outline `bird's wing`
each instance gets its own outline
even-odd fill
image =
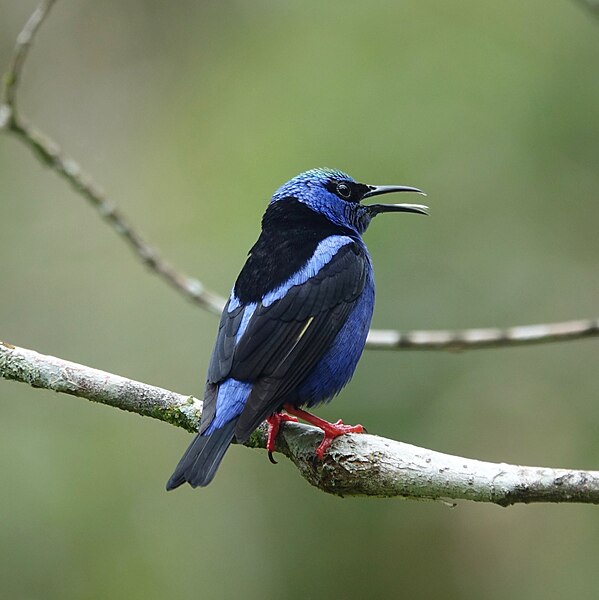
[[[326,351],[352,311],[364,287],[368,270],[368,258],[360,246],[353,242],[341,247],[330,261],[304,283],[292,287],[279,299],[270,304],[242,305],[229,312],[224,311],[208,374],[207,395],[202,429],[208,426],[214,415],[216,407],[215,385],[229,377],[254,384],[237,426],[236,437],[243,441],[270,414],[283,402],[306,377]],[[254,311],[244,325],[244,315],[249,309]]]

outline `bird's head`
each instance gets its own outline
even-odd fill
[[[378,186],[359,183],[348,175],[340,171],[326,168],[318,168],[301,173],[280,187],[272,197],[271,203],[287,198],[292,197],[305,204],[314,211],[323,215],[332,222],[343,227],[350,228],[361,234],[365,231],[373,217],[383,212],[409,212],[428,215],[428,207],[420,204],[361,204],[362,201],[383,194],[398,192],[413,192],[425,195],[420,189],[404,186]]]

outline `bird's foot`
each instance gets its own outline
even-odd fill
[[[365,430],[363,426],[359,424],[354,426],[350,425],[345,425],[342,420],[332,423],[318,417],[307,412],[289,405],[284,406],[286,411],[319,428],[323,430],[324,434],[323,440],[317,448],[315,452],[317,459],[322,460],[326,451],[332,443],[335,438],[348,433],[363,433]]]
[[[293,422],[297,422],[298,418],[284,413],[275,413],[266,419],[268,427],[266,448],[268,452],[268,457],[271,463],[276,464],[278,462],[273,458],[273,453],[276,449],[276,439],[282,422],[292,421]]]
[[[336,437],[349,433],[364,433],[364,427],[360,424],[353,426],[343,424],[342,420],[339,420],[334,423],[327,423],[328,427],[323,428],[324,434],[323,440],[317,448],[315,453],[319,460],[323,460],[325,453]]]

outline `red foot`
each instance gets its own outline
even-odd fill
[[[266,419],[268,426],[268,430],[266,447],[269,459],[273,464],[277,464],[277,462],[273,457],[273,453],[276,449],[276,439],[282,422],[290,421],[297,422],[298,418],[282,413],[275,413]]]
[[[339,420],[335,423],[331,423],[300,409],[298,409],[288,404],[284,405],[286,411],[323,430],[324,434],[324,438],[318,447],[315,453],[318,459],[322,460],[326,451],[336,437],[349,433],[364,433],[364,427],[360,424],[353,426],[343,424],[342,420]]]

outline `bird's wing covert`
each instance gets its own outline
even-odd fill
[[[304,283],[291,287],[283,297],[268,306],[258,304],[245,330],[235,345],[229,375],[238,380],[255,382],[252,391],[238,423],[236,431],[237,440],[243,441],[269,414],[278,409],[283,402],[294,400],[289,396],[311,371],[329,347],[347,319],[364,288],[367,275],[368,259],[361,247],[353,242],[342,247],[324,267]]]

